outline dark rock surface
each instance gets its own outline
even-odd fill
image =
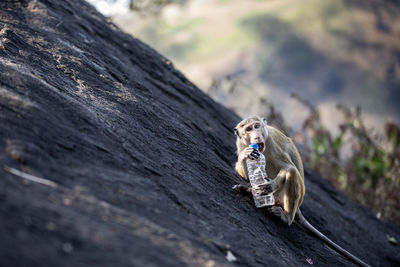
[[[256,210],[251,199],[231,191],[231,185],[241,181],[232,168],[235,158],[234,137],[231,130],[239,119],[235,114],[210,99],[178,72],[169,61],[141,42],[123,33],[83,1],[38,0],[34,1],[0,1],[0,266],[286,266],[314,265],[319,266],[343,266],[352,264],[296,225],[289,228],[266,215],[264,209]],[[371,212],[347,200],[327,182],[313,173],[306,172],[307,193],[301,210],[311,223],[336,242],[372,265],[379,266],[400,265],[399,245],[390,244],[388,236],[400,241],[400,229],[394,225],[377,220]],[[56,186],[27,181],[14,169],[55,182]],[[233,254],[237,261],[228,261],[227,254]]]

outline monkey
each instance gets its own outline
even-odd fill
[[[267,184],[262,186],[263,195],[272,193],[275,199],[275,204],[267,208],[268,212],[290,226],[295,221],[306,230],[317,237],[340,253],[361,266],[370,266],[335,243],[315,228],[305,219],[300,210],[301,205],[305,194],[304,173],[303,164],[299,153],[293,141],[279,130],[267,124],[266,119],[258,116],[251,116],[240,121],[235,128],[237,152],[238,159],[235,165],[235,170],[244,180],[248,181],[248,176],[245,159],[257,159],[262,152],[265,157],[266,161]],[[251,195],[252,188],[247,184],[238,184],[231,187],[235,190],[245,194]],[[258,150],[248,146],[255,143],[258,143]]]

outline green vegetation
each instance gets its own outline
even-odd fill
[[[151,14],[149,13],[157,14],[165,7],[171,4],[183,4],[187,1],[185,0],[130,0],[129,2],[129,6],[130,10],[142,13],[143,14]]]
[[[191,19],[172,25],[166,25],[166,30],[168,30],[170,34],[174,34],[186,31],[192,31],[198,26],[205,22],[204,21],[203,19],[195,18],[196,19]]]

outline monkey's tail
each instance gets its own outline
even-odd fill
[[[310,224],[304,217],[299,209],[296,214],[295,221],[296,221],[305,229],[311,233],[319,238],[328,245],[334,249],[338,252],[346,257],[355,263],[361,266],[370,267],[370,265],[369,265],[350,253],[349,252],[338,245],[331,240]]]

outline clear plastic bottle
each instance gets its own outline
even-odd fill
[[[260,152],[259,158],[254,160],[247,158],[246,162],[248,173],[249,180],[252,187],[252,192],[254,201],[257,208],[274,205],[275,203],[274,196],[271,194],[265,195],[267,194],[262,194],[263,190],[259,188],[268,183],[268,180],[266,172],[266,163],[264,155]],[[249,146],[256,149],[258,149],[258,144],[253,144]]]

